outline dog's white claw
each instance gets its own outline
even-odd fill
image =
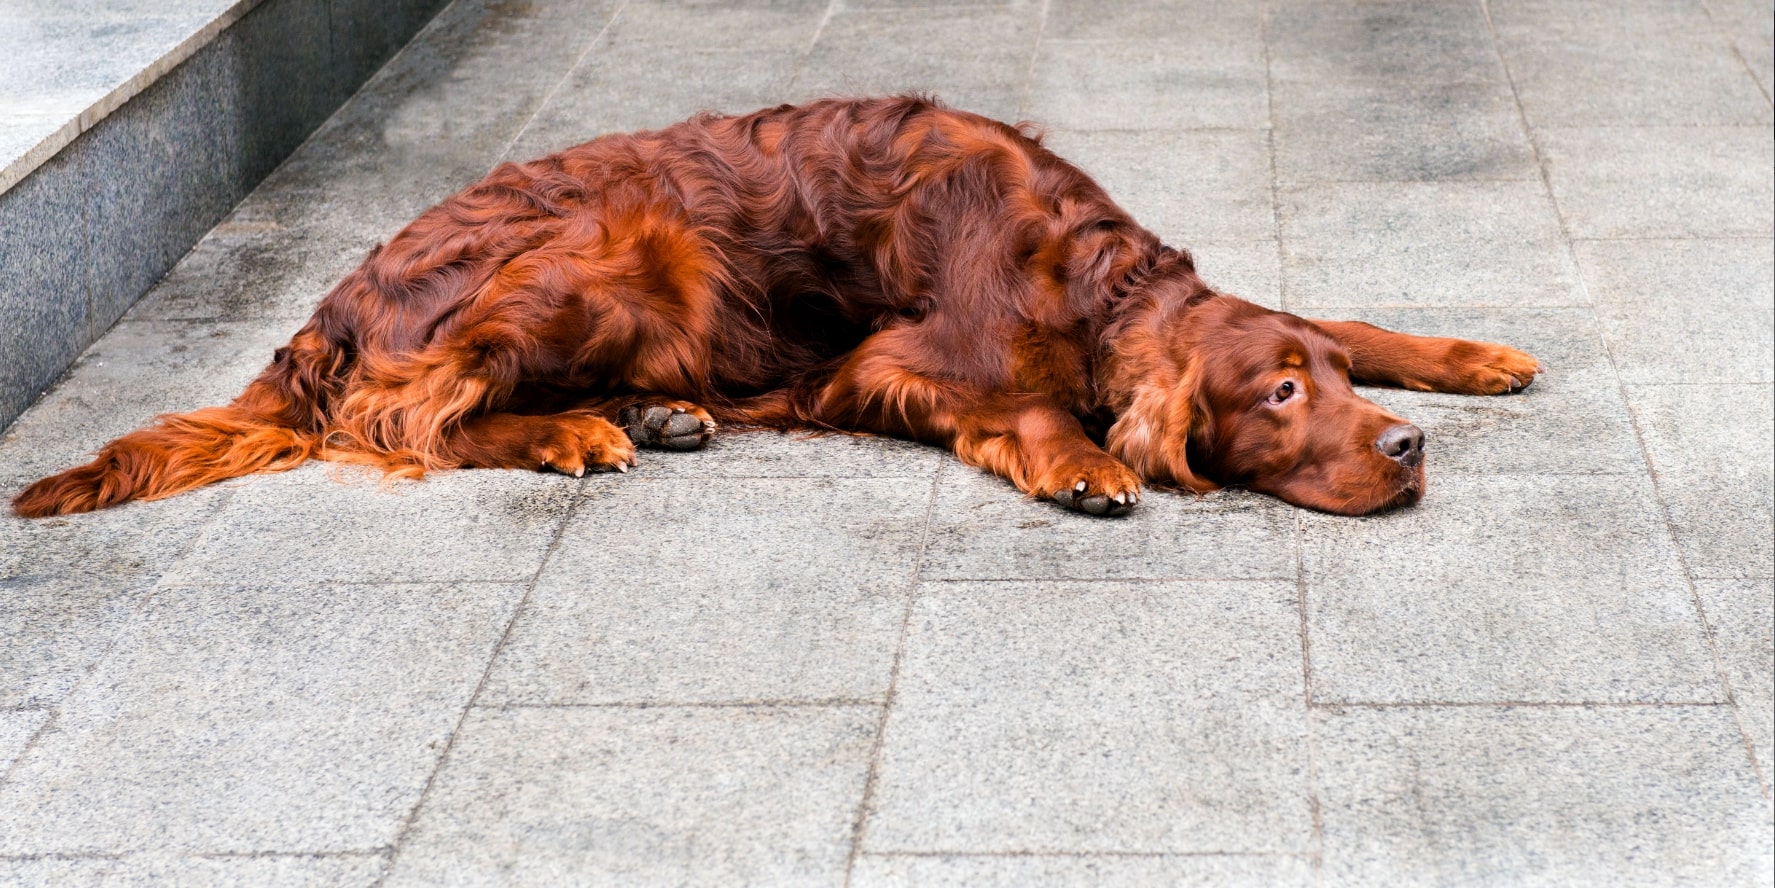
[[[1114,498],[1115,502],[1119,505],[1126,505],[1128,502],[1128,495],[1125,491],[1117,494]]]
[[[1075,493],[1082,493],[1086,491],[1088,486],[1087,482],[1083,481],[1079,481],[1074,488]]]
[[[629,465],[625,462],[618,462],[615,466],[616,470],[621,473],[627,473],[629,470]]]
[[[576,478],[583,477],[586,469],[582,466],[575,470],[573,474]]]

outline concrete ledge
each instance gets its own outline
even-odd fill
[[[57,66],[29,60],[0,75],[0,117],[10,124],[11,148],[0,145],[0,357],[0,429],[9,424],[91,343],[442,7],[441,0],[211,0],[157,5],[142,14],[160,27],[130,30],[131,14],[112,3],[96,14],[73,2],[68,10],[38,13],[29,23],[45,33],[79,32],[94,55],[152,60],[138,70],[93,75],[76,60]],[[54,81],[76,68],[87,81],[70,84]],[[80,17],[102,17],[98,27]],[[42,123],[41,137],[28,127]]]

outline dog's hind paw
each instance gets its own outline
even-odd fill
[[[624,408],[619,415],[619,423],[635,445],[681,451],[696,450],[706,445],[717,426],[712,417],[700,407],[683,401],[639,402]]]

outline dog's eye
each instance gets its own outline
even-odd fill
[[[1295,391],[1295,385],[1292,381],[1288,381],[1281,384],[1267,399],[1270,404],[1275,405],[1279,405],[1294,395]]]

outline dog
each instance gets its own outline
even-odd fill
[[[1198,275],[1191,257],[1142,228],[1087,175],[1041,146],[1039,133],[949,108],[926,96],[826,100],[735,116],[704,115],[659,131],[607,136],[525,164],[507,164],[417,218],[339,282],[268,367],[231,405],[166,416],[103,447],[94,461],[31,484],[12,501],[18,515],[37,518],[165,497],[234,476],[289,469],[313,457],[368,464],[399,477],[461,467],[626,472],[640,447],[687,451],[703,446],[721,425],[897,436],[944,447],[1029,494],[1092,515],[1121,515],[1138,504],[1143,486],[1205,492],[1233,484],[1330,514],[1361,515],[1417,502],[1425,490],[1424,433],[1355,393],[1353,383],[1487,396],[1524,389],[1541,369],[1533,357],[1503,345],[1406,335],[1360,323],[1306,320],[1214,291]]]

